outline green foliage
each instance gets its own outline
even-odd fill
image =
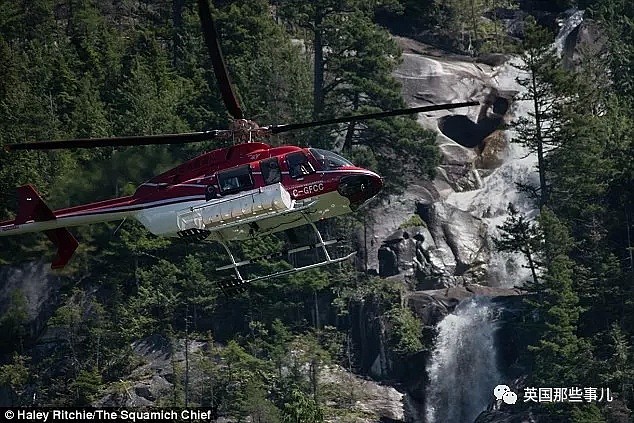
[[[31,372],[28,365],[28,357],[14,353],[11,364],[7,364],[0,366],[0,386],[7,388],[9,388],[12,396],[11,401],[12,399],[12,406],[21,405],[21,399],[24,391],[31,376]]]
[[[526,21],[526,36],[521,46],[523,63],[517,66],[524,76],[517,77],[517,82],[525,88],[525,93],[520,99],[532,102],[533,110],[526,116],[521,117],[515,122],[517,137],[513,141],[521,144],[537,155],[538,162],[539,182],[539,187],[522,187],[537,199],[540,207],[547,203],[549,195],[548,170],[545,157],[548,151],[557,148],[561,140],[557,135],[561,125],[560,114],[560,109],[563,102],[562,91],[567,77],[552,46],[553,36],[544,28],[538,25],[533,17],[529,17]]]
[[[545,385],[565,382],[573,385],[584,372],[575,363],[583,352],[584,344],[576,335],[580,310],[578,303],[578,297],[573,288],[573,263],[568,256],[571,246],[571,239],[564,225],[547,209],[543,209],[539,221],[543,237],[543,250],[545,269],[538,286],[528,286],[535,293],[538,299],[531,301],[540,316],[541,330],[541,337],[537,345],[530,348],[534,353],[536,366],[533,375],[538,384]]]
[[[426,224],[418,214],[414,214],[408,219],[404,222],[399,225],[399,228],[402,229],[414,227],[426,227]]]
[[[497,9],[513,9],[518,7],[517,2],[510,0],[497,0],[493,1],[477,0],[437,0],[434,15],[439,26],[441,34],[445,35],[456,48],[472,55],[482,52],[504,52],[511,47],[511,41],[505,33],[503,23],[497,17]]]
[[[594,404],[584,404],[584,405],[572,408],[571,413],[571,423],[602,423],[607,422],[598,406]]]
[[[394,351],[399,355],[406,356],[414,354],[423,350],[423,345],[421,340],[422,332],[422,323],[413,313],[408,307],[395,307],[386,314],[386,316],[391,327],[389,334],[389,341]]]
[[[178,243],[152,236],[138,224],[128,222],[73,230],[82,243],[75,262],[59,279],[61,304],[46,324],[60,334],[49,355],[31,364],[27,306],[23,293],[15,291],[0,324],[4,362],[0,366],[0,384],[9,391],[12,405],[25,405],[25,392],[37,391],[38,405],[86,405],[102,394],[104,385],[123,401],[132,385],[124,380],[139,363],[129,344],[147,335],[166,333],[177,350],[184,337],[202,339],[211,328],[224,349],[209,338],[204,348],[190,356],[190,370],[174,358],[172,396],[162,399],[165,405],[201,404],[235,420],[302,422],[356,417],[331,410],[332,393],[319,379],[337,363],[354,369],[356,351],[351,329],[361,306],[372,308],[389,330],[390,351],[406,357],[423,349],[420,323],[402,303],[403,283],[360,274],[349,264],[256,283],[245,293],[224,297],[218,292],[216,267],[227,259],[214,246]],[[532,380],[542,386],[607,385],[631,407],[632,356],[634,240],[634,144],[631,1],[587,1],[608,39],[608,51],[585,58],[574,76],[563,72],[551,48],[552,36],[530,20],[523,46],[526,98],[535,104],[535,113],[519,123],[517,141],[539,153],[540,187],[531,187],[542,208],[541,218],[533,223],[513,209],[496,244],[500,250],[521,252],[533,265],[533,280],[528,286],[536,319],[525,324],[540,335],[530,351],[534,358]],[[0,145],[31,140],[204,130],[225,127],[227,119],[202,38],[193,2],[177,2],[118,2],[116,8],[89,0],[39,1],[0,3]],[[492,9],[509,6],[508,1],[285,1],[242,0],[214,9],[227,61],[248,116],[264,123],[283,123],[404,107],[399,85],[392,75],[401,60],[395,40],[375,22],[377,14],[405,15],[416,26],[435,29],[457,49],[475,53],[505,49],[506,41]],[[199,152],[217,147],[221,141],[200,145],[9,154],[0,147],[0,216],[9,218],[15,209],[14,188],[32,182],[54,208],[134,193],[135,185]],[[440,160],[432,133],[422,130],[413,119],[405,117],[348,124],[288,135],[277,141],[339,149],[356,163],[379,172],[387,182],[386,194],[402,191],[408,176],[429,177]],[[42,236],[0,241],[1,263],[16,263],[50,250]],[[247,258],[281,250],[282,240],[271,238],[240,243],[237,250]],[[352,218],[341,218],[323,225],[329,236],[350,238],[360,225]],[[602,421],[601,409],[591,406],[560,410],[567,421]],[[357,397],[352,386],[335,405],[353,404]],[[286,265],[262,260],[255,270],[280,270]],[[560,10],[573,2],[561,1],[551,6]],[[402,226],[422,225],[415,216]],[[332,317],[332,304],[341,315]]]
[[[500,237],[492,239],[497,250],[507,252],[520,252],[526,259],[531,270],[532,280],[532,286],[539,285],[538,273],[539,269],[539,264],[537,261],[537,256],[541,251],[542,238],[538,225],[528,219],[522,214],[510,203],[508,209],[509,217],[505,220],[503,224],[497,227],[500,232]]]
[[[404,107],[399,84],[392,74],[400,62],[400,50],[388,33],[373,22],[373,12],[379,7],[394,6],[395,2],[377,1],[371,2],[322,0],[315,2],[287,0],[280,2],[279,15],[298,30],[298,36],[307,38],[312,42],[313,66],[313,119],[355,114],[368,113]],[[390,119],[344,124],[334,128],[321,128],[314,131],[311,137],[311,145],[332,149],[341,149],[345,155],[361,157],[363,164],[383,175],[387,184],[384,190],[387,194],[400,192],[407,182],[401,169],[405,166],[419,176],[432,176],[439,159],[432,133],[423,129],[410,117],[400,117]],[[343,137],[343,145],[339,147],[338,137]]]
[[[72,389],[74,389],[76,393],[76,398],[75,405],[80,406],[88,406],[96,398],[96,394],[100,391],[102,384],[102,378],[98,371],[94,370],[90,371],[85,370],[81,370],[72,385]]]
[[[634,81],[630,70],[634,59],[634,26],[631,21],[634,17],[634,7],[630,1],[626,0],[605,0],[601,1],[595,1],[589,11],[598,19],[602,25],[602,30],[608,34],[608,42],[610,53],[608,57],[609,65],[612,71],[612,76],[615,87],[615,92],[621,93],[623,97],[631,100],[634,96]]]
[[[630,384],[634,377],[634,370],[630,364],[632,359],[632,348],[626,332],[617,323],[613,323],[609,331],[597,343],[598,355],[602,359],[599,365],[599,378],[600,382],[612,387],[618,392],[626,393]]]
[[[27,334],[28,311],[26,299],[21,291],[17,289],[11,292],[9,306],[5,312],[0,318],[0,333],[2,350],[7,351],[22,351],[24,338]]]
[[[284,400],[282,411],[283,411],[282,422],[287,423],[312,422],[318,423],[323,421],[323,414],[319,406],[312,397],[311,398],[299,389],[295,388],[290,390],[290,392]]]

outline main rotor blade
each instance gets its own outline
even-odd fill
[[[389,111],[366,114],[336,118],[324,120],[293,124],[272,125],[267,128],[274,134],[288,131],[313,127],[332,124],[383,118],[386,117],[411,114],[422,112],[427,112],[441,110],[445,110],[479,105],[478,102],[472,101],[470,102],[444,104],[401,109],[397,109]]]
[[[134,136],[84,139],[77,139],[53,141],[41,141],[29,143],[23,143],[9,144],[4,146],[5,150],[9,151],[24,150],[45,150],[102,147],[119,146],[128,146],[170,144],[175,144],[206,141],[216,138],[220,133],[229,131],[214,130],[212,131],[198,132],[175,134],[167,134],[143,136]]]
[[[220,47],[219,38],[211,13],[208,0],[198,0],[198,10],[203,34],[211,59],[213,68],[221,93],[224,103],[231,115],[236,119],[244,119],[243,112],[237,99],[232,82],[229,76],[226,64]]]

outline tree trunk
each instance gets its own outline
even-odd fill
[[[314,307],[315,319],[314,321],[315,325],[315,329],[319,330],[320,328],[320,323],[319,308],[317,291],[315,290],[313,291],[314,297]]]
[[[475,2],[478,0],[471,0],[471,14],[472,22],[474,37],[474,41],[476,44],[478,40],[477,21],[475,6]]]
[[[537,277],[536,267],[532,257],[532,253],[530,249],[530,247],[527,247],[525,252],[524,252],[529,264],[529,267],[531,271],[531,273],[535,286],[537,286],[538,282],[538,275]]]
[[[356,125],[356,121],[351,121],[348,126],[346,133],[342,150],[345,152],[349,153],[352,149],[353,138]],[[358,111],[359,103],[359,95],[357,92],[353,101],[353,111],[356,112]]]
[[[185,0],[172,0],[172,16],[174,28],[173,41],[173,66],[178,67],[181,62],[182,57],[181,56],[182,47],[181,36],[181,31],[183,24],[183,16],[182,14],[185,3]]]
[[[352,149],[352,144],[354,132],[355,130],[356,122],[353,121],[348,124],[348,126],[344,140],[344,142],[342,150],[347,153],[349,153]]]
[[[629,212],[627,206],[625,208],[626,227],[627,241],[629,256],[630,267],[630,271],[634,272],[634,253],[631,240],[631,226],[629,218]]]
[[[315,21],[313,42],[314,60],[313,102],[313,119],[317,120],[323,111],[324,97],[323,99],[324,77],[324,59],[323,54],[322,23],[323,17],[321,8],[317,6],[315,14]]]
[[[185,408],[187,408],[189,403],[189,356],[188,351],[189,347],[188,320],[188,315],[189,307],[190,306],[186,305],[185,328],[185,380],[184,384],[185,394]]]
[[[532,81],[533,98],[535,114],[535,126],[536,132],[535,132],[538,161],[538,168],[540,184],[540,192],[539,205],[540,209],[548,202],[548,193],[546,183],[546,179],[544,157],[544,150],[542,128],[542,118],[538,96],[537,82],[534,70],[531,75]]]

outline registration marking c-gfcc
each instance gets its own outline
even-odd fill
[[[319,192],[324,190],[324,184],[322,183],[314,183],[316,184],[311,184],[301,187],[294,189],[293,188],[292,195],[295,197],[302,194],[309,195],[309,194]]]

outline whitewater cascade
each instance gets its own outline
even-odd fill
[[[496,320],[498,314],[495,307],[488,298],[477,297],[461,302],[452,314],[445,317],[438,325],[438,333],[434,350],[427,368],[429,379],[426,395],[425,415],[427,423],[462,423],[474,421],[479,414],[486,409],[488,403],[492,396],[493,388],[502,382],[502,377],[497,368],[497,359],[494,336],[498,326]]]

